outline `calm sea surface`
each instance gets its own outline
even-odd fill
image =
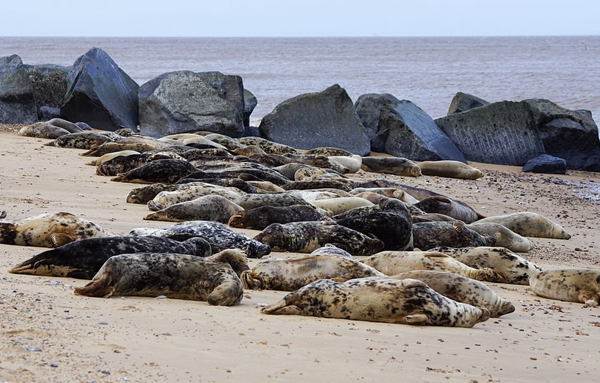
[[[529,98],[546,98],[568,109],[591,109],[596,121],[600,123],[600,36],[581,37],[539,37],[357,38],[57,38],[53,37],[33,38],[0,37],[0,57],[18,54],[26,64],[55,64],[68,66],[93,47],[102,48],[131,77],[140,85],[161,74],[175,70],[215,71],[242,76],[245,88],[255,93],[259,103],[251,118],[255,120],[270,112],[279,102],[303,93],[321,91],[333,84],[341,85],[354,101],[364,93],[389,93],[400,99],[410,100],[434,118],[445,115],[453,95],[459,91],[473,94],[491,102],[505,100],[518,101]]]

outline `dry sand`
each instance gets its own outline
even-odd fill
[[[536,297],[527,286],[490,284],[499,295],[514,302],[516,312],[476,325],[473,329],[400,325],[294,316],[270,316],[260,313],[260,306],[278,301],[286,293],[271,291],[247,291],[240,307],[213,307],[204,302],[134,297],[92,298],[73,295],[73,286],[84,286],[85,280],[7,274],[8,268],[46,249],[0,245],[1,292],[0,297],[0,382],[255,382],[278,381],[340,382],[363,381],[458,382],[590,382],[597,379],[597,361],[600,356],[600,309]],[[91,158],[78,155],[84,151],[44,146],[49,140],[17,136],[18,125],[0,127],[0,210],[7,210],[7,219],[20,219],[46,212],[67,211],[94,222],[115,233],[124,234],[136,227],[169,225],[165,222],[145,221],[141,219],[149,212],[146,206],[125,203],[125,197],[136,184],[116,183],[95,174],[95,167],[85,165]],[[569,241],[532,238],[536,248],[523,256],[546,268],[567,267],[598,268],[599,174],[572,171],[566,176],[524,174],[517,168],[474,163],[485,173],[485,178],[469,181],[434,177],[398,178],[401,182],[434,190],[468,203],[485,216],[520,211],[540,212],[563,226],[573,235]]]

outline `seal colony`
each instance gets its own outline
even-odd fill
[[[480,170],[456,162],[420,163],[401,158],[360,157],[334,148],[318,148],[304,152],[255,137],[236,139],[214,134],[197,137],[171,137],[162,141],[136,135],[126,139],[113,132],[81,132],[64,134],[52,141],[53,146],[87,149],[86,156],[108,156],[93,162],[100,174],[113,175],[112,181],[149,184],[132,190],[126,202],[148,204],[150,220],[182,221],[169,226],[136,228],[121,237],[142,242],[152,236],[178,243],[171,246],[144,249],[107,243],[90,262],[91,249],[79,252],[84,263],[78,272],[91,282],[75,289],[75,294],[91,296],[131,295],[150,296],[162,295],[181,299],[204,300],[217,305],[239,305],[244,289],[273,289],[291,291],[283,300],[263,308],[264,314],[293,314],[396,323],[469,327],[495,316],[511,314],[515,306],[495,295],[493,290],[477,280],[524,284],[536,280],[543,270],[516,255],[482,249],[487,245],[501,245],[523,253],[536,244],[525,237],[569,239],[570,235],[558,224],[538,214],[523,211],[509,216],[485,217],[464,202],[428,190],[390,181],[379,173],[421,178],[425,174],[475,180],[483,175]],[[0,227],[7,243],[31,245],[33,236],[52,248],[74,242],[82,248],[87,236],[114,236],[90,223],[68,224],[79,236],[48,229],[50,214],[32,221],[35,235],[18,221]],[[62,251],[43,253],[14,267],[11,272],[74,276],[75,258]],[[466,246],[474,247],[485,262],[467,264],[451,254]],[[377,252],[406,253],[407,265],[383,265]],[[262,259],[251,269],[244,258],[260,258],[273,252],[315,253],[291,258],[270,257]],[[576,279],[575,286],[585,285],[584,304],[593,306],[593,284],[588,277]],[[556,289],[538,281],[540,295],[566,300],[573,297],[548,292]],[[355,172],[372,173],[380,177],[366,181],[348,176]],[[179,247],[195,241],[198,254],[186,254]],[[260,230],[254,237],[234,231],[230,227]],[[445,254],[438,251],[420,252],[439,246],[456,249]],[[39,135],[56,134],[55,129],[39,129]],[[353,257],[371,257],[361,262]],[[562,280],[572,280],[562,273]]]

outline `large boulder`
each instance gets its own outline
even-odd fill
[[[275,142],[292,146],[301,149],[312,149],[318,147],[335,147],[343,149],[358,155],[367,155],[370,151],[370,143],[364,128],[356,112],[352,101],[344,89],[336,84],[320,92],[302,94],[284,101],[276,106],[272,112],[264,116],[259,126],[259,130],[262,137]]]
[[[30,80],[27,68],[23,63],[21,58],[17,55],[13,55],[0,58],[0,123],[14,123],[31,124],[37,121],[38,117],[33,85]]]
[[[241,137],[244,131],[243,115],[246,105],[244,99],[244,91],[241,77],[214,72],[195,73],[191,71],[175,71],[163,74],[149,81],[141,86],[138,93],[139,99],[140,130],[142,134],[157,137],[179,133],[202,131],[207,131],[219,133],[232,137]]]
[[[436,124],[443,130],[469,161],[519,166],[523,166],[528,160],[545,153],[544,147],[536,120],[529,104],[525,102],[502,101],[444,117],[435,120]]]
[[[530,106],[537,124],[544,147],[547,154],[565,159],[567,169],[573,169],[600,172],[600,143],[597,126],[593,119],[590,111],[584,110],[570,110],[563,108],[548,100],[542,99],[523,100]]]
[[[465,158],[461,152],[448,137],[436,124],[430,116],[412,102],[405,100],[399,100],[390,94],[366,94],[360,96],[355,105],[356,110],[364,126],[371,143],[371,150],[378,152],[382,152],[419,161],[440,160],[453,160],[466,162]]]
[[[57,117],[60,113],[60,109],[63,104],[67,90],[67,80],[71,67],[62,66],[51,64],[44,64],[42,65],[25,65],[30,80],[33,87],[34,97],[36,101],[37,112],[39,120],[47,120],[51,119],[49,110],[54,110]]]
[[[61,117],[70,121],[80,121],[85,122],[94,128],[113,131],[124,127],[136,131],[138,123],[138,102],[137,91],[140,86],[122,70],[118,66],[107,53],[98,48],[93,48],[76,60],[69,74],[65,101],[61,109]]]
[[[453,98],[450,105],[447,113],[448,115],[452,114],[459,113],[472,109],[491,104],[489,102],[473,95],[461,92],[457,92]]]
[[[522,171],[525,172],[541,173],[556,174],[566,174],[567,167],[567,163],[564,159],[546,154],[544,154],[537,157],[531,159],[523,166]]]

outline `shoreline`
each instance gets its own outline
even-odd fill
[[[276,291],[246,291],[239,307],[214,307],[202,302],[135,297],[101,299],[75,296],[71,288],[85,285],[85,280],[7,274],[8,268],[46,249],[20,246],[0,245],[3,290],[0,299],[2,318],[0,328],[5,340],[0,347],[0,382],[93,381],[248,381],[255,382],[278,378],[288,381],[324,380],[397,379],[399,375],[410,381],[486,382],[593,381],[599,351],[593,334],[600,325],[599,308],[583,308],[582,304],[555,301],[534,296],[527,286],[490,284],[493,290],[516,305],[516,312],[478,324],[471,329],[402,325],[294,316],[271,316],[259,313],[262,305],[277,301],[287,293]],[[18,125],[1,125],[0,130],[0,199],[8,219],[20,219],[44,212],[67,211],[94,222],[116,234],[125,234],[134,227],[165,226],[173,223],[142,220],[149,211],[145,205],[126,204],[125,197],[137,184],[111,182],[108,177],[96,176],[94,167],[85,165],[90,159],[79,155],[83,150],[43,146],[50,140],[17,136]],[[519,254],[545,268],[572,267],[598,268],[600,251],[596,242],[600,202],[579,196],[580,192],[594,194],[600,179],[600,174],[570,170],[566,176],[522,173],[518,167],[471,163],[482,170],[486,177],[473,181],[424,176],[417,178],[381,176],[432,190],[465,202],[486,216],[526,210],[540,213],[562,225],[573,236],[569,241],[532,238],[534,251]],[[292,254],[272,253],[280,257]]]

